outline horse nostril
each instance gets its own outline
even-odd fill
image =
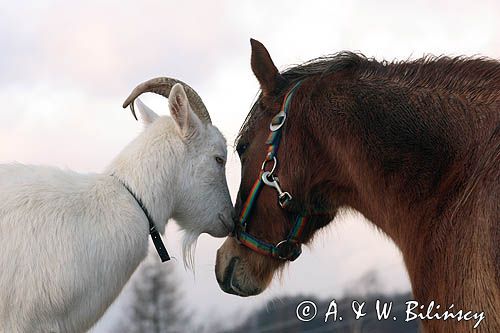
[[[222,281],[222,283],[219,283],[221,289],[227,293],[236,295],[240,295],[240,293],[235,289],[239,288],[235,288],[235,284],[237,285],[234,280],[235,269],[237,265],[240,260],[238,257],[233,257],[230,261],[225,270],[223,274]]]

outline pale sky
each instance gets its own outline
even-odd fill
[[[500,55],[500,3],[496,1],[423,1],[409,3],[400,1],[140,1],[11,1],[0,0],[0,116],[0,161],[54,165],[82,172],[100,172],[125,145],[138,134],[142,127],[120,105],[137,83],[156,76],[175,76],[194,87],[204,99],[215,125],[219,127],[228,140],[230,155],[227,170],[229,186],[234,199],[239,183],[239,161],[232,148],[232,143],[258,91],[258,84],[251,71],[249,37],[256,38],[265,44],[278,67],[282,69],[316,57],[344,50],[358,51],[381,60],[417,58],[425,54],[483,55],[499,59]],[[215,320],[224,324],[260,306],[271,298],[288,294],[311,294],[326,298],[340,297],[346,287],[369,270],[378,267],[384,290],[409,290],[409,283],[399,252],[389,239],[377,231],[358,215],[351,215],[335,221],[320,235],[298,260],[291,264],[280,281],[276,280],[265,294],[245,299],[225,294],[219,289],[214,276],[215,253],[222,240],[204,236],[200,238],[196,255],[196,274],[184,271],[181,261],[168,263],[179,266],[177,271],[184,295],[183,304],[193,313],[195,322]],[[167,247],[174,256],[181,257],[180,233],[172,222],[166,231]],[[115,320],[120,320],[120,300],[93,331],[109,333]],[[168,114],[167,101],[161,97],[147,95],[142,99],[159,114]]]

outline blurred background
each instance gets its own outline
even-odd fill
[[[30,164],[48,164],[83,172],[100,172],[122,148],[141,131],[141,126],[120,105],[138,83],[156,76],[171,76],[181,79],[196,89],[205,101],[214,123],[227,138],[229,147],[228,180],[233,199],[238,189],[240,174],[239,161],[233,147],[234,139],[258,92],[258,84],[250,69],[250,36],[265,44],[280,69],[320,56],[344,50],[358,51],[379,60],[412,59],[428,54],[500,56],[500,2],[496,1],[320,1],[90,1],[85,2],[40,0],[0,1],[0,164],[15,161]],[[214,276],[215,254],[223,240],[203,235],[198,242],[194,271],[185,270],[181,258],[181,233],[173,221],[167,228],[165,238],[169,252],[178,259],[161,266],[153,255],[141,266],[123,292],[92,332],[242,331],[259,332],[285,331],[319,332],[335,328],[348,332],[375,332],[366,319],[366,325],[322,323],[329,302],[334,299],[372,298],[376,295],[390,295],[394,298],[409,299],[410,286],[400,253],[390,240],[370,225],[359,213],[346,212],[320,233],[299,259],[292,263],[264,294],[247,299],[225,294],[219,289]],[[295,318],[295,307],[303,299],[316,299],[320,315],[307,327]],[[166,100],[154,95],[145,95],[141,99],[161,115],[169,114]],[[151,293],[157,290],[163,296],[153,301]],[[401,331],[417,330],[415,324]],[[379,330],[397,331],[396,327]]]

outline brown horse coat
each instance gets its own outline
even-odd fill
[[[258,173],[266,148],[264,143],[271,117],[277,113],[284,94],[298,80],[304,81],[293,99],[280,147],[278,174],[284,188],[295,196],[294,210],[314,214],[304,234],[306,243],[318,229],[331,222],[339,207],[350,207],[360,212],[391,238],[401,250],[411,281],[415,298],[423,305],[435,300],[443,309],[454,303],[454,309],[485,311],[486,318],[478,327],[477,332],[500,332],[500,63],[495,60],[479,58],[428,57],[413,61],[388,63],[366,58],[359,54],[346,52],[314,60],[279,74],[263,45],[252,40],[252,67],[261,85],[262,93],[252,109],[241,131],[237,142],[242,161],[242,181],[236,207],[238,213]],[[228,274],[223,266],[232,258],[238,257],[239,266],[231,272],[232,283],[238,281],[238,294],[247,289],[249,293],[262,291],[281,262],[252,253],[228,240],[219,251],[216,270],[221,287]],[[271,243],[281,240],[290,228],[290,219],[276,204],[275,194],[269,189],[264,189],[257,201],[249,226],[249,232]],[[469,332],[472,328],[471,322],[424,320],[423,325],[427,332]]]

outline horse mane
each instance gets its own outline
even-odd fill
[[[489,96],[498,100],[500,98],[496,92],[499,86],[500,78],[500,64],[497,60],[486,57],[473,57],[459,56],[455,57],[428,55],[415,60],[399,61],[378,61],[374,58],[369,58],[360,53],[344,51],[332,55],[316,58],[299,65],[288,68],[281,74],[293,83],[313,76],[323,77],[342,71],[349,71],[358,75],[361,80],[374,78],[378,80],[393,82],[408,88],[419,89],[423,88],[445,90],[449,92],[468,96],[472,99]]]
[[[414,90],[430,90],[448,95],[456,95],[466,99],[468,103],[474,104],[491,103],[500,103],[500,96],[498,92],[500,84],[500,61],[491,58],[480,56],[474,56],[470,57],[460,56],[455,57],[428,55],[415,60],[397,61],[379,61],[374,58],[367,57],[361,53],[345,51],[330,55],[319,57],[285,69],[281,74],[291,85],[298,81],[314,77],[321,79],[333,74],[343,71],[356,75],[361,80],[378,83],[395,84],[401,87]],[[260,92],[243,124],[236,139],[236,144],[260,117],[257,106],[262,96]],[[282,91],[278,98],[285,93]]]

